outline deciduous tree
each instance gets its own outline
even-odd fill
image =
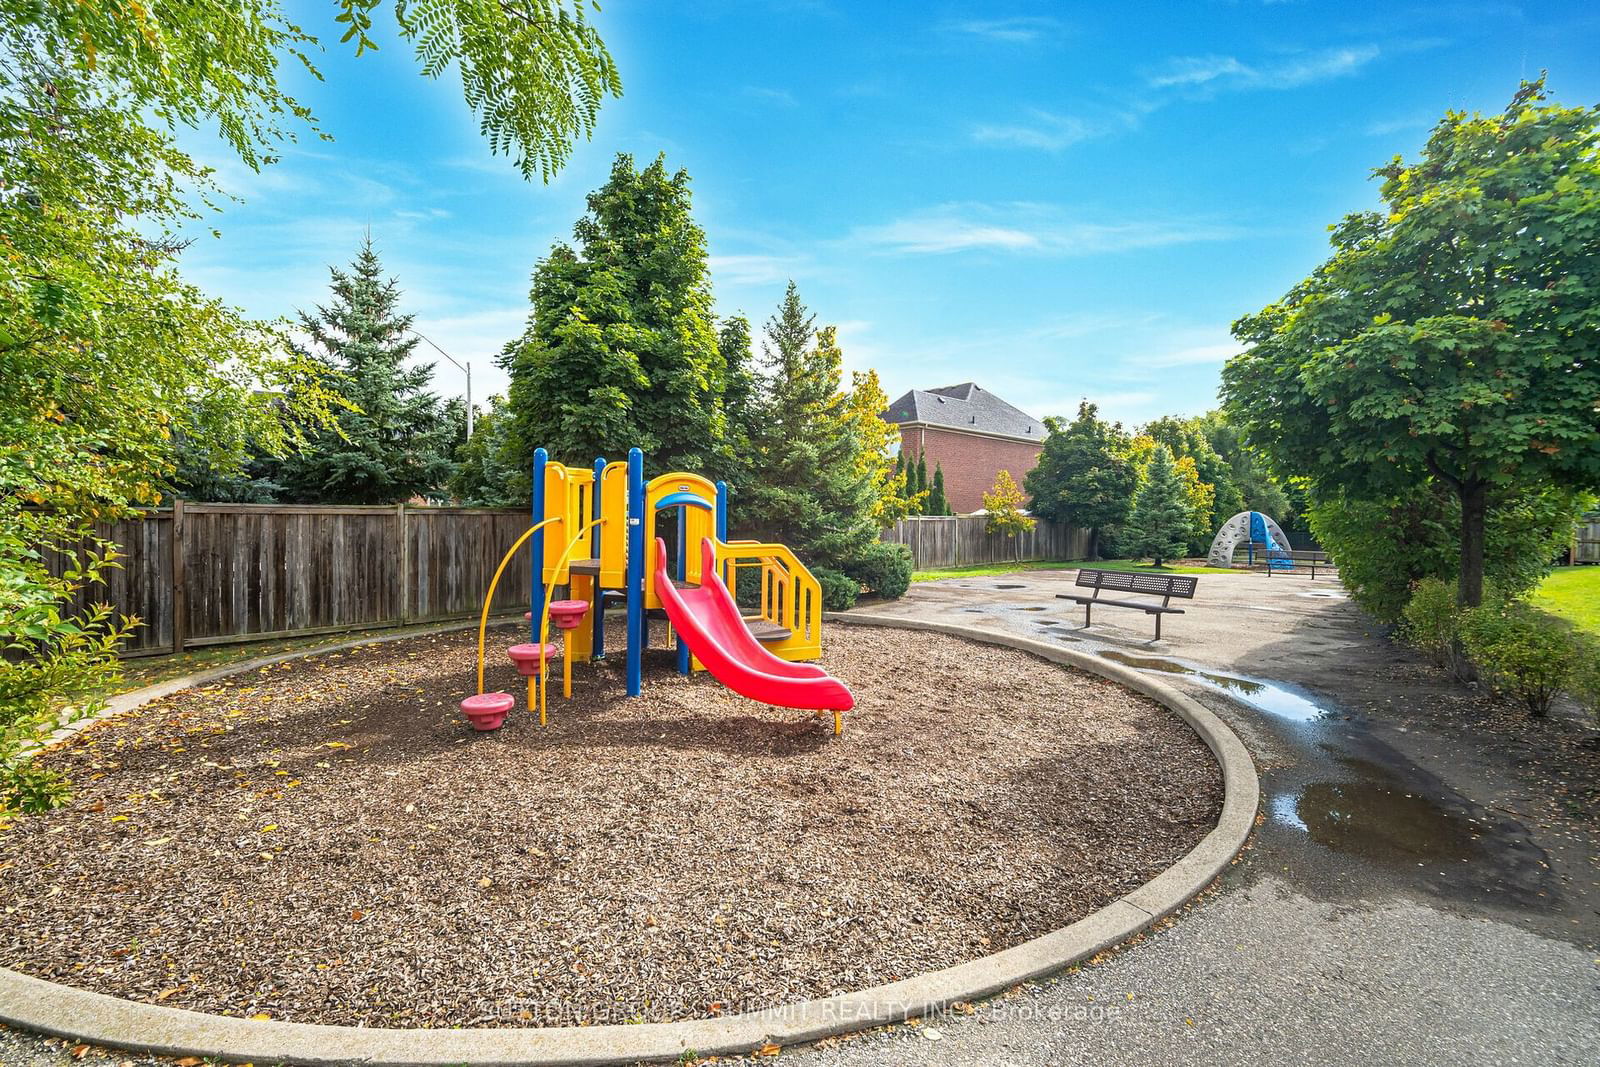
[[[1400,495],[1431,479],[1448,488],[1459,501],[1459,598],[1469,607],[1482,601],[1487,518],[1496,496],[1563,485],[1587,489],[1600,482],[1600,254],[1600,109],[1546,105],[1543,81],[1523,84],[1502,114],[1487,116],[1450,112],[1434,129],[1417,163],[1396,160],[1378,170],[1385,210],[1349,215],[1333,230],[1334,255],[1278,303],[1235,323],[1235,335],[1251,347],[1223,370],[1227,410],[1284,475],[1305,474],[1324,495],[1338,491],[1369,498]]]
[[[1098,559],[1101,536],[1125,522],[1138,481],[1138,471],[1127,453],[1129,440],[1119,424],[1100,419],[1096,405],[1083,400],[1074,421],[1046,418],[1047,433],[1038,464],[1024,478],[1035,515],[1089,530],[1089,559]]]
[[[1020,546],[1016,539],[1017,535],[1033,529],[1036,521],[1022,512],[1026,498],[1008,470],[1001,469],[997,474],[996,480],[991,489],[983,494],[983,505],[986,512],[985,523],[986,533],[1004,535],[1012,542],[1014,558],[1020,554]]]

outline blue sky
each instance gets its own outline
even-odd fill
[[[334,141],[304,138],[263,174],[252,174],[201,136],[188,142],[242,201],[223,213],[220,239],[202,238],[183,257],[189,278],[259,317],[282,316],[326,298],[327,265],[347,263],[368,226],[424,334],[473,367],[476,399],[505,387],[491,356],[523,329],[531,267],[571,226],[619,150],[690,171],[697,219],[707,231],[718,310],[765,321],[792,276],[821,322],[838,324],[848,368],[877,367],[890,394],[972,379],[1035,415],[1070,414],[1085,395],[1125,423],[1212,407],[1232,320],[1275,299],[1326,255],[1326,225],[1377,202],[1369,171],[1395,154],[1414,155],[1445,109],[1499,110],[1521,79],[1547,67],[1556,98],[1571,105],[1600,102],[1600,5],[1581,3],[1331,3],[1015,4],[609,0],[597,20],[622,73],[626,96],[606,106],[595,135],[551,184],[523,182],[509,159],[489,153],[452,73],[428,83],[379,15],[381,51],[356,59],[337,40],[330,1],[292,0],[289,14],[327,42],[322,82],[290,77]],[[461,392],[461,374],[440,360],[435,383],[442,394]]]

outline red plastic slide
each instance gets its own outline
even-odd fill
[[[751,634],[732,596],[716,572],[714,547],[709,539],[702,539],[702,586],[681,588],[672,584],[666,563],[669,557],[663,540],[657,539],[656,589],[673,628],[711,674],[730,689],[746,697],[775,706],[799,709],[841,712],[853,708],[853,697],[848,688],[816,665],[786,662],[764,649]]]

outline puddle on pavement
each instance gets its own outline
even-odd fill
[[[1000,583],[995,585],[996,589],[1004,590],[1021,589],[1026,588],[1025,583]]]
[[[1028,612],[1043,612],[1049,609],[1047,606],[1023,606],[1017,610]]]
[[[1327,716],[1330,711],[1303,695],[1273,683],[1201,670],[1171,659],[1139,656],[1114,650],[1105,650],[1098,653],[1103,657],[1136,669],[1187,676],[1199,683],[1227,693],[1245,703],[1275,717],[1297,722],[1311,722]]]

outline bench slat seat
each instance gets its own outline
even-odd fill
[[[1294,550],[1272,549],[1265,553],[1266,570],[1269,577],[1276,571],[1287,571],[1296,569],[1296,564],[1303,563],[1309,564],[1310,578],[1315,580],[1317,567],[1321,566],[1325,569],[1336,569],[1336,565],[1325,551],[1317,550]],[[1278,567],[1273,564],[1283,564]]]
[[[1057,598],[1082,604],[1085,608],[1085,629],[1092,625],[1093,606],[1101,605],[1138,610],[1155,617],[1155,639],[1160,640],[1162,616],[1166,614],[1183,614],[1185,609],[1171,606],[1169,600],[1174,597],[1193,599],[1199,579],[1191,575],[1165,575],[1080,568],[1074,585],[1095,589],[1091,596],[1076,594],[1056,594]],[[1101,590],[1162,597],[1160,604],[1148,601],[1100,599]]]

